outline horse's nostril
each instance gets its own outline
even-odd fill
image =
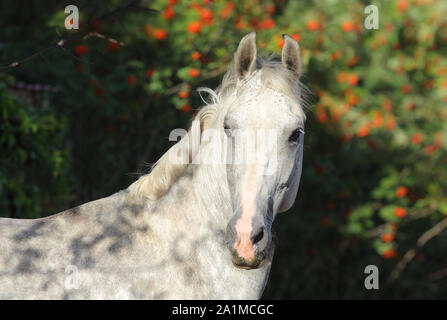
[[[264,228],[260,228],[259,232],[254,236],[252,242],[253,240],[253,244],[255,244],[262,240],[264,235]]]

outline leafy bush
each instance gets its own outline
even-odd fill
[[[42,209],[50,212],[63,208],[70,194],[70,189],[67,177],[68,165],[68,154],[63,142],[63,137],[66,127],[64,119],[56,117],[54,112],[28,106],[20,102],[8,93],[4,86],[0,86],[0,151],[2,155],[0,161],[1,165],[0,178],[0,211],[3,216],[19,218],[39,218],[42,214]]]

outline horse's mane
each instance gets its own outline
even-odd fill
[[[144,198],[143,199],[157,200],[164,196],[170,188],[186,171],[188,164],[172,163],[170,155],[179,151],[180,147],[189,149],[189,161],[193,156],[189,141],[192,141],[183,137],[180,141],[170,148],[152,167],[150,172],[142,176],[128,187],[129,195],[132,199]],[[310,107],[306,98],[310,95],[308,89],[302,84],[294,73],[282,65],[280,61],[274,59],[275,55],[271,55],[268,59],[264,59],[257,55],[257,69],[262,71],[261,78],[261,82],[264,87],[272,89],[281,92],[299,102],[299,107],[295,111],[304,121],[306,116],[303,109]],[[231,65],[225,74],[221,84],[217,89],[213,90],[209,88],[197,88],[200,95],[204,92],[208,94],[208,98],[205,105],[200,109],[194,117],[192,121],[200,121],[200,128],[201,132],[209,128],[218,113],[227,102],[228,98],[233,96],[237,89],[238,79],[234,65]],[[188,132],[191,139],[191,127]]]

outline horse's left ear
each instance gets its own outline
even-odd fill
[[[238,48],[235,55],[235,64],[236,72],[239,78],[239,79],[243,79],[256,69],[256,60],[257,56],[256,41],[256,32],[251,32],[251,33],[243,37],[239,44]]]
[[[298,77],[301,75],[302,67],[301,51],[298,42],[289,35],[283,35],[284,44],[282,51],[282,59],[281,59],[283,66],[287,68],[296,73]]]

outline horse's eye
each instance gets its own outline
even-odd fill
[[[299,139],[302,133],[303,133],[302,129],[297,129],[293,131],[293,132],[289,138],[289,142],[296,143],[300,142],[299,141]]]

